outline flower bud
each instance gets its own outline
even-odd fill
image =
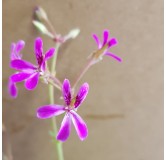
[[[80,29],[77,28],[72,30],[64,37],[64,41],[69,40],[67,39],[72,39],[76,38],[79,34],[80,33]]]
[[[32,22],[34,25],[39,31],[40,32],[43,34],[50,36],[49,37],[53,38],[54,36],[49,32],[44,24],[38,21],[34,20]]]
[[[41,21],[44,20],[46,21],[48,19],[47,16],[47,15],[43,8],[40,7],[36,7],[35,12],[36,17]]]

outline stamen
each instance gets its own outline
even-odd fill
[[[105,45],[100,49],[95,52],[94,52],[92,57],[96,59],[99,59],[101,57],[108,47],[108,44]]]

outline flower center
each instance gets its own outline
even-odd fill
[[[71,101],[70,103],[71,104],[66,107],[65,108],[66,111],[74,110],[75,108],[75,104],[74,106],[76,99],[76,97],[74,97]]]

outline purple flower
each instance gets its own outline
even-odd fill
[[[45,75],[44,74],[46,70],[46,61],[52,57],[53,57],[55,49],[53,48],[49,49],[46,53],[47,54],[43,55],[43,43],[41,38],[37,38],[35,41],[35,44],[34,49],[36,57],[37,65],[35,65],[27,61],[21,59],[20,51],[23,47],[24,45],[23,41],[19,41],[19,43],[17,43],[17,45],[12,44],[11,55],[11,60],[10,64],[11,68],[18,70],[18,72],[10,76],[9,81],[9,92],[11,96],[15,98],[17,96],[17,92],[16,83],[18,82],[25,81],[25,85],[26,89],[30,90],[35,89],[37,85],[39,80],[39,76]]]
[[[63,121],[62,121],[60,129],[57,135],[57,140],[64,141],[66,141],[68,138],[70,134],[71,126],[71,122],[73,122],[75,128],[78,135],[81,140],[83,140],[87,137],[88,133],[88,130],[86,125],[82,118],[76,113],[76,112],[78,108],[82,103],[88,94],[89,86],[87,83],[84,83],[80,88],[76,96],[74,98],[71,93],[71,89],[69,80],[65,79],[63,83],[62,90],[63,97],[65,102],[65,104],[64,106],[53,104],[40,107],[37,111],[37,117],[41,119],[52,118],[50,117],[61,115],[59,114],[65,113],[65,115]]]
[[[98,46],[98,49],[102,51],[101,55],[99,51],[99,54],[96,55],[98,60],[102,59],[103,54],[104,55],[109,56],[120,62],[122,61],[122,59],[110,52],[108,50],[112,47],[116,45],[118,44],[116,43],[118,43],[116,38],[113,38],[109,39],[109,32],[108,30],[104,30],[103,35],[103,39],[102,44],[100,41],[97,35],[95,34],[93,34],[93,38],[94,38]],[[104,49],[104,51],[101,50]]]
[[[23,48],[24,48],[25,44],[26,43],[22,40],[21,40],[16,43],[12,43],[11,46],[10,57],[10,61],[18,59],[21,59],[22,58],[22,54],[20,53]],[[17,89],[16,84],[12,81],[10,77],[9,78],[8,87],[10,95],[14,98],[18,97],[17,96]]]

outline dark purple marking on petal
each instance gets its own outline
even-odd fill
[[[75,108],[78,108],[85,99],[87,95],[89,90],[89,86],[88,83],[84,83],[80,88],[77,94],[75,103],[74,104]]]
[[[25,70],[30,69],[34,70],[38,68],[37,67],[29,62],[24,60],[14,59],[16,60],[12,60],[10,64],[11,68],[13,68],[17,70]]]
[[[97,35],[95,34],[92,35],[97,44],[99,49],[101,48],[101,44]]]
[[[55,52],[55,50],[56,49],[52,48],[48,50],[45,55],[45,58],[44,58],[46,61],[54,56]]]
[[[43,43],[41,38],[39,36],[37,39],[36,37],[34,51],[35,51],[36,59],[39,66],[39,68],[42,64],[43,60]]]
[[[118,42],[116,38],[111,38],[113,39],[109,40],[108,44],[108,48],[112,47],[118,44]]]
[[[37,109],[37,117],[41,119],[45,119],[50,118],[54,116],[57,116],[65,112],[64,107],[65,106],[55,105],[45,105],[47,106],[43,106]]]
[[[41,74],[37,72],[33,74],[25,81],[25,85],[26,89],[31,90],[35,89],[38,83],[39,79],[39,75]]]
[[[20,73],[16,73],[12,75],[11,76],[11,80],[14,82],[20,82],[26,79],[32,75],[31,73],[19,72]]]
[[[109,32],[110,31],[106,30],[103,32],[103,42],[102,46],[104,46],[107,42],[108,40]]]
[[[70,134],[71,126],[71,117],[70,113],[67,113],[64,117],[63,122],[62,120],[61,126],[58,133],[56,138],[58,138],[56,139],[63,142],[67,140]]]
[[[52,57],[53,57],[55,49],[53,48],[51,48],[51,49],[47,51],[44,58],[40,67],[42,71],[43,72],[44,72],[46,68],[46,61]]]
[[[66,104],[66,105],[70,105],[71,101],[71,90],[70,83],[68,79],[65,79],[63,83],[62,90],[63,97]]]
[[[106,53],[105,54],[105,55],[113,58],[119,62],[122,62],[122,59],[119,57],[113,54],[113,53],[108,52]]]
[[[75,111],[70,111],[72,118],[73,123],[76,130],[78,137],[79,135],[80,140],[84,141],[83,140],[88,136],[88,129],[85,122],[83,120]]]
[[[12,98],[16,98],[18,93],[17,92],[17,88],[15,83],[11,81],[10,77],[9,79],[8,86],[8,91],[10,95]]]

